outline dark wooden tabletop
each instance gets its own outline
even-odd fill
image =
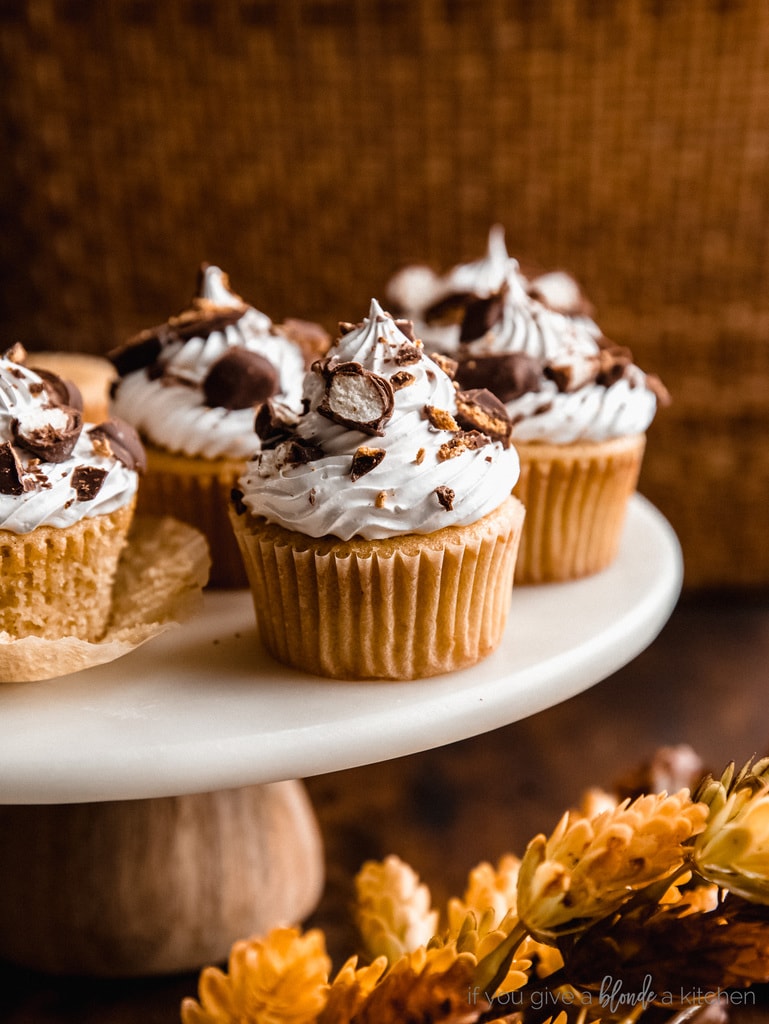
[[[335,965],[358,948],[349,910],[354,875],[364,861],[394,853],[411,864],[431,889],[436,905],[462,892],[468,870],[482,860],[495,860],[505,852],[521,854],[528,839],[540,831],[550,832],[558,818],[591,785],[607,786],[632,772],[664,745],[690,744],[710,770],[719,771],[732,759],[739,763],[769,750],[769,596],[720,595],[684,596],[657,640],[630,664],[581,695],[513,725],[445,747],[371,766],[338,772],[306,780],[325,842],[327,883],[318,909],[307,923],[323,927]],[[0,963],[0,1021],[13,1024],[173,1024],[178,1021],[181,998],[196,992],[197,974],[117,981],[50,977]],[[769,1021],[769,998],[760,990],[757,1006],[739,1019]]]

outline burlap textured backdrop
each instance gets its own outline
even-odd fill
[[[191,295],[199,260],[219,261],[241,294],[276,319],[293,314],[322,320],[359,319],[394,268],[420,259],[442,267],[481,255],[490,223],[504,223],[511,253],[545,268],[567,267],[583,281],[606,333],[632,347],[642,367],[660,372],[676,401],[652,426],[641,488],[673,522],[685,549],[687,586],[761,587],[769,584],[767,402],[769,383],[769,6],[760,0],[91,0],[1,0],[0,5],[0,114],[4,137],[1,196],[2,331],[7,344],[103,352],[131,332],[181,309]]]

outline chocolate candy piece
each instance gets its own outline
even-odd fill
[[[543,371],[543,364],[541,360],[520,352],[483,355],[462,355],[458,363],[456,380],[462,390],[472,390],[478,388],[487,388],[503,402],[507,402],[519,397],[525,393],[539,390]]]
[[[279,386],[277,370],[268,360],[259,354],[239,347],[232,347],[212,365],[203,383],[203,390],[206,402],[210,406],[233,410],[251,407],[263,402],[277,392]]]
[[[386,452],[382,449],[378,449],[365,446],[360,446],[353,455],[351,470],[350,475],[352,480],[356,481],[379,465],[385,457]]]
[[[10,442],[0,443],[0,493],[8,495],[20,495],[30,488],[23,481],[23,471],[22,466],[14,449]]]
[[[453,509],[453,504],[455,493],[453,489],[447,486],[443,485],[434,489],[439,502],[445,510],[450,511]]]
[[[53,413],[58,413],[57,422],[50,422],[26,430],[17,418],[11,423],[13,441],[43,461],[51,463],[63,462],[69,457],[81,433],[83,424],[81,411],[65,406],[55,405],[49,410]]]
[[[83,401],[81,392],[74,382],[61,377],[49,370],[31,366],[30,370],[39,376],[43,382],[43,386],[51,402],[57,405],[70,407],[76,409],[82,413],[83,409]]]
[[[477,299],[467,305],[460,329],[460,342],[466,342],[473,341],[484,336],[490,328],[500,320],[503,308],[503,295],[499,293],[483,299]]]
[[[91,428],[88,432],[96,452],[100,451],[106,455],[112,455],[120,461],[129,469],[134,469],[141,474],[146,468],[146,455],[138,433],[131,425],[116,417],[112,417],[108,420]]]
[[[72,487],[76,490],[77,501],[85,501],[94,498],[100,490],[108,471],[103,468],[84,465],[79,465],[73,470],[71,481]]]
[[[383,424],[391,417],[394,407],[394,393],[390,382],[385,378],[366,369],[358,362],[347,362],[334,365],[315,363],[315,369],[325,378],[326,384],[325,394],[317,410],[322,415],[343,426],[372,435],[383,435]]]
[[[505,447],[509,447],[512,429],[512,421],[503,402],[487,389],[475,389],[464,392],[458,392],[456,396],[457,406],[456,418],[461,427],[470,430],[478,430],[495,440],[500,440]]]
[[[298,422],[298,416],[292,409],[284,404],[269,398],[257,408],[254,423],[254,429],[262,444],[262,448],[271,449],[291,437]]]

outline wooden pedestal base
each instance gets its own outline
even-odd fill
[[[299,922],[315,909],[323,884],[323,855],[318,827],[302,782],[289,781],[191,796],[89,804],[0,807],[0,958],[47,972],[119,977],[178,972],[225,960],[233,941],[264,932],[277,924]]]

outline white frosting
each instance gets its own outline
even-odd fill
[[[655,393],[646,386],[646,375],[635,365],[628,366],[623,378],[607,387],[595,381],[595,370],[601,349],[599,342],[601,331],[590,318],[567,316],[552,310],[528,296],[516,274],[511,272],[500,321],[478,340],[462,344],[463,352],[481,355],[522,352],[550,366],[568,370],[571,382],[568,390],[561,392],[552,380],[543,379],[539,391],[527,393],[506,404],[513,421],[513,440],[564,444],[579,441],[600,441],[644,432],[653,420],[657,404]]]
[[[413,384],[394,390],[394,410],[382,428],[383,436],[374,436],[332,421],[317,411],[327,390],[322,372],[310,371],[305,378],[305,396],[309,401],[308,411],[300,417],[295,435],[322,448],[323,457],[300,465],[288,461],[290,441],[257,454],[240,481],[245,506],[254,514],[312,537],[331,535],[347,540],[356,535],[371,540],[412,533],[430,533],[450,525],[468,525],[498,507],[516,484],[520,467],[516,451],[496,441],[476,449],[467,448],[453,458],[439,458],[439,448],[455,435],[430,423],[425,407],[456,412],[455,388],[449,377],[420,350],[418,361],[402,366],[396,361],[397,352],[410,341],[374,299],[367,319],[341,338],[329,354],[331,367],[351,361],[388,380],[401,369],[414,377]],[[382,461],[358,480],[351,480],[352,455],[361,446],[385,451]],[[435,493],[438,487],[449,487],[454,493],[452,510],[445,509]]]
[[[110,513],[125,505],[133,498],[138,486],[138,474],[115,458],[97,452],[88,433],[89,424],[85,424],[72,452],[65,461],[53,463],[42,461],[21,446],[14,443],[14,448],[22,468],[22,480],[33,487],[19,495],[0,493],[0,528],[21,534],[30,532],[40,526],[68,527],[84,518]],[[61,408],[51,404],[40,378],[35,372],[6,357],[0,357],[0,443],[14,442],[14,422],[18,423],[18,431],[26,435],[47,425],[58,427],[66,422],[66,415]],[[97,495],[87,500],[78,500],[72,481],[73,470],[82,465],[107,470]]]
[[[518,262],[510,257],[506,247],[503,227],[497,223],[489,231],[486,254],[478,260],[457,264],[443,275],[434,274],[429,268],[416,266],[403,268],[388,284],[388,293],[414,323],[416,333],[429,349],[454,354],[459,344],[460,324],[445,325],[425,322],[426,311],[437,302],[453,294],[468,293],[485,299],[500,290],[509,275],[517,275],[523,285],[524,279],[520,274]]]
[[[206,335],[172,343],[164,347],[161,358],[166,373],[162,378],[151,379],[145,369],[135,371],[120,379],[114,391],[111,408],[114,413],[133,425],[146,440],[166,450],[192,457],[246,459],[258,449],[258,439],[253,430],[254,411],[251,407],[231,410],[206,405],[202,384],[213,364],[232,347],[240,347],[263,356],[276,368],[279,382],[278,399],[298,409],[305,366],[300,347],[280,333],[265,314],[246,304],[226,286],[224,273],[217,267],[209,266],[204,273],[200,297],[221,308],[242,308],[243,312],[236,323]]]

